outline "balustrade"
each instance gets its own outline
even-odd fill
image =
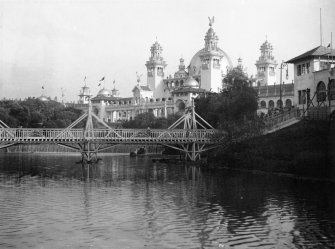
[[[199,141],[210,144],[213,143],[213,136],[216,132],[216,130],[210,130],[200,129],[192,130],[176,129],[172,130],[164,129],[154,129],[150,130],[146,129],[97,129],[86,131],[85,134],[83,129],[61,129],[17,128],[0,128],[0,141],[8,141],[28,143],[31,142],[71,142],[75,143],[86,140],[93,140],[99,142],[111,142],[126,143],[135,142],[139,143],[142,142],[147,143],[186,142],[192,142]]]

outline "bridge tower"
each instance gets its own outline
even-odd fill
[[[86,123],[83,132],[83,141],[78,142],[77,146],[70,145],[65,143],[56,143],[59,145],[80,152],[82,156],[82,161],[88,162],[88,163],[92,162],[96,162],[98,160],[97,153],[99,152],[115,146],[116,144],[109,145],[105,145],[103,148],[102,145],[96,142],[96,134],[98,131],[94,129],[93,122],[94,119],[99,123],[106,127],[108,131],[106,134],[107,136],[115,131],[109,126],[92,111],[92,105],[89,99],[89,107],[87,112],[80,117],[69,126],[62,131],[57,137],[62,137],[67,133],[71,136],[71,129],[73,128],[81,122],[86,119]]]
[[[181,117],[173,124],[168,128],[169,130],[174,129],[182,129],[186,131],[185,135],[187,138],[191,138],[192,142],[182,143],[179,144],[180,147],[168,145],[164,145],[180,151],[185,152],[185,160],[198,161],[201,157],[201,153],[214,148],[218,146],[214,145],[209,147],[205,147],[206,145],[199,142],[199,138],[195,137],[191,137],[192,135],[192,131],[199,129],[212,130],[216,130],[198,114],[195,111],[194,99],[192,98],[191,106],[185,110],[185,114]]]

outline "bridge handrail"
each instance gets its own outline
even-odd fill
[[[268,130],[269,129],[279,124],[292,119],[295,118],[299,118],[301,115],[301,113],[299,109],[298,108],[294,108],[289,111],[270,117],[265,120],[265,126]]]
[[[42,128],[0,128],[0,139],[11,139],[15,140],[34,139],[38,139],[51,141],[70,140],[98,139],[113,140],[127,140],[136,139],[153,141],[176,140],[180,139],[195,140],[212,140],[217,132],[217,130],[199,129],[190,130],[178,129],[169,130],[165,129],[113,129],[112,132],[108,129],[95,129],[85,134],[83,129],[69,129],[65,131],[64,129]]]

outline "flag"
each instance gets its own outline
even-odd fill
[[[98,86],[101,86],[101,83],[99,83]]]
[[[99,81],[104,81],[105,79],[105,77],[101,77],[103,78]]]
[[[332,47],[331,46],[331,43],[329,43],[327,47],[328,48]]]
[[[84,78],[84,81],[86,81],[86,75]]]
[[[115,80],[113,80],[113,84],[115,84]]]
[[[42,86],[42,89],[44,89],[44,86]]]

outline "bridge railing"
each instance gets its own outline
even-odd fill
[[[287,121],[295,118],[299,118],[301,115],[301,113],[299,109],[297,108],[295,108],[287,112],[270,117],[265,120],[265,125],[266,129],[270,129]]]
[[[175,129],[172,130],[162,129],[96,129],[84,132],[84,129],[69,129],[67,130],[63,129],[19,128],[0,128],[0,140],[23,142],[28,141],[48,141],[59,142],[63,141],[72,142],[85,140],[108,141],[119,141],[117,142],[128,141],[160,142],[169,141],[195,141],[210,142],[215,139],[216,130],[197,129],[193,130]]]

